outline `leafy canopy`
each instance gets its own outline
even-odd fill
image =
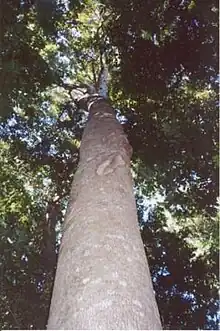
[[[171,329],[215,329],[217,322],[217,251],[218,247],[217,226],[218,162],[217,67],[218,56],[217,43],[217,1],[176,0],[144,1],[53,1],[2,1],[1,5],[3,15],[1,24],[0,107],[1,122],[0,127],[1,142],[0,163],[1,167],[0,226],[2,288],[0,309],[2,329],[17,328],[45,328],[49,306],[63,219],[74,172],[77,166],[80,142],[87,116],[73,101],[70,94],[72,84],[96,82],[103,61],[108,64],[110,75],[110,97],[134,150],[132,165],[140,226],[152,274],[153,281],[164,328]]]

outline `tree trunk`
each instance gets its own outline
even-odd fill
[[[133,184],[130,169],[131,148],[121,126],[116,119],[114,109],[102,98],[93,99],[93,103],[88,101],[87,105],[90,112],[89,119],[82,138],[79,165],[73,182],[69,204],[64,224],[64,231],[60,250],[48,324],[48,329],[94,329],[98,330],[109,329],[161,329],[161,325],[145,253],[138,226],[135,199],[133,193]]]

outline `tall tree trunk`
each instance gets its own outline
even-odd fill
[[[133,192],[133,184],[130,169],[131,148],[121,126],[116,119],[114,109],[102,98],[94,99],[86,104],[90,112],[89,119],[82,138],[79,165],[74,180],[64,226],[64,231],[60,250],[48,324],[48,329],[161,329],[161,325],[152,285],[151,279],[142,241],[138,228],[136,207]]]

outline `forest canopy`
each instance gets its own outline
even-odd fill
[[[164,329],[217,329],[218,319],[218,242],[219,188],[218,173],[219,169],[218,114],[218,4],[216,0],[128,0],[86,1],[72,0],[1,0],[0,51],[0,179],[1,183],[0,206],[1,286],[0,315],[0,325],[2,329],[45,329],[47,321],[61,235],[61,230],[73,177],[78,164],[80,143],[87,115],[74,101],[70,94],[73,85],[95,83],[104,60],[109,70],[109,97],[133,149],[132,168],[140,229],[150,266],[154,287]]]

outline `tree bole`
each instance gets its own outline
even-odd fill
[[[74,178],[67,213],[65,218],[63,236],[60,249],[47,329],[161,329],[160,319],[153,289],[147,261],[138,226],[136,206],[133,191],[133,184],[130,169],[131,148],[120,124],[116,119],[113,108],[103,99],[99,98],[91,103],[88,98],[87,106],[90,112],[89,119],[83,135],[80,150],[80,159],[77,171]]]

